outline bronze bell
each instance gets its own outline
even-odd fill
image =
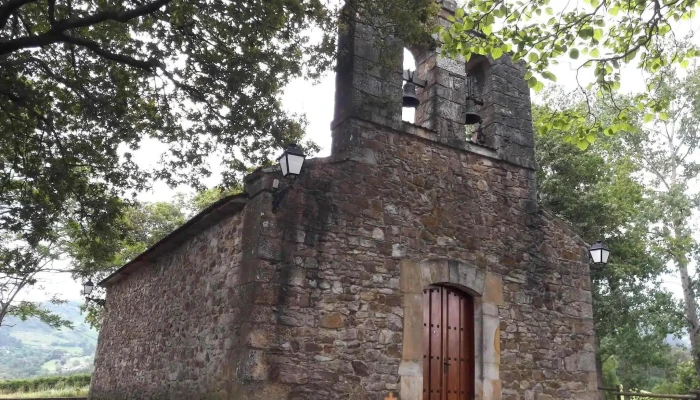
[[[411,81],[407,81],[403,87],[403,107],[411,108],[415,108],[421,103],[417,97],[416,92],[416,85]]]
[[[466,99],[466,108],[465,125],[474,125],[482,123],[482,119],[480,115],[476,111],[476,104],[475,100],[471,99]]]

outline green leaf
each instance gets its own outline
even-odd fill
[[[499,59],[503,54],[503,50],[499,47],[495,48],[494,48],[491,53],[492,58],[495,60]]]
[[[654,119],[654,115],[649,113],[648,113],[644,115],[643,119],[644,123],[648,123],[652,121]]]
[[[594,31],[593,33],[593,28],[584,28],[579,31],[579,37],[580,37],[585,40],[590,38],[593,37]]]
[[[533,76],[528,79],[528,86],[533,89],[537,86],[538,82],[537,78]]]
[[[579,140],[577,143],[577,147],[581,150],[583,151],[587,150],[590,144],[588,141],[584,140],[583,141]]]
[[[542,71],[542,76],[546,79],[556,82],[557,80],[556,76],[552,73],[548,71],[544,71],[543,73]]]
[[[601,29],[595,29],[593,33],[593,38],[598,41],[602,39],[603,35],[603,30]]]
[[[578,59],[579,57],[579,50],[575,48],[572,48],[569,52],[569,57],[573,59]]]

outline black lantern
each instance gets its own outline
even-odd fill
[[[90,280],[89,280],[83,284],[83,293],[81,294],[85,295],[86,302],[87,301],[91,301],[95,303],[100,306],[105,307],[106,303],[106,300],[98,298],[91,297],[89,296],[92,292],[94,288],[94,283]]]
[[[281,168],[283,177],[291,176],[289,177],[297,177],[301,172],[306,156],[300,148],[298,148],[296,144],[290,144],[285,150],[283,154],[277,160]]]
[[[88,280],[83,286],[83,294],[87,296],[88,294],[89,296],[94,288],[94,285],[91,280]]]
[[[590,247],[589,251],[591,259],[592,259],[593,263],[603,265],[607,264],[610,253],[609,249],[605,247],[602,241],[598,241]]]

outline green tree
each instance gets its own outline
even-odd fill
[[[668,334],[679,334],[682,327],[678,306],[670,294],[660,288],[660,276],[665,270],[664,259],[654,252],[650,234],[653,222],[647,211],[653,207],[644,184],[635,178],[642,170],[641,161],[626,143],[627,133],[603,138],[584,153],[567,139],[568,132],[556,129],[550,130],[538,129],[536,153],[538,169],[539,200],[543,206],[570,222],[583,238],[590,243],[604,239],[614,253],[606,268],[593,267],[591,273],[593,288],[594,321],[598,345],[597,359],[599,374],[611,369],[607,362],[613,362],[619,382],[630,388],[651,388],[647,372],[650,368],[667,368],[669,363],[666,355],[671,348],[664,342]],[[588,106],[583,98],[573,98],[562,92],[553,91],[545,95],[545,104],[534,108],[535,127],[542,127],[554,108],[577,111]],[[597,118],[609,121],[615,111],[601,102],[593,105]],[[603,385],[603,376],[599,375],[599,384]]]
[[[524,62],[529,70],[526,76],[530,87],[536,90],[544,89],[544,80],[556,81],[557,77],[551,71],[552,65],[569,61],[577,70],[577,78],[582,69],[590,69],[595,77],[595,89],[591,94],[581,88],[580,93],[586,95],[590,102],[596,94],[609,96],[620,87],[621,67],[631,65],[642,71],[654,74],[671,65],[687,66],[691,59],[700,55],[698,47],[690,45],[679,45],[680,39],[676,34],[682,23],[695,17],[698,4],[696,0],[635,0],[587,0],[583,2],[551,2],[547,0],[469,0],[464,8],[459,9],[452,25],[439,29],[446,54],[468,58],[476,54],[490,56],[497,59],[510,51],[514,60]],[[619,110],[608,124],[598,123],[584,117],[594,115],[593,110],[587,108],[585,112],[553,113],[542,129],[564,129],[571,140],[584,149],[598,137],[629,129],[629,110]],[[639,93],[634,102],[660,116],[665,113],[670,99],[651,96],[646,93]],[[654,82],[649,82],[649,90],[653,90]]]
[[[685,323],[690,338],[692,354],[697,376],[700,377],[700,321],[698,317],[697,291],[699,287],[697,274],[692,276],[689,269],[691,262],[698,259],[699,243],[693,235],[694,227],[692,219],[700,210],[700,194],[691,188],[696,184],[700,165],[697,158],[700,153],[700,69],[692,69],[685,78],[679,78],[672,72],[666,71],[656,76],[656,89],[651,95],[672,99],[667,112],[658,119],[647,113],[644,117],[645,123],[635,134],[630,136],[628,143],[632,150],[639,154],[644,170],[651,178],[649,183],[652,189],[650,199],[654,204],[650,217],[655,223],[653,234],[656,249],[672,267],[680,278],[683,290]]]
[[[27,287],[36,284],[38,274],[49,271],[57,257],[57,253],[47,246],[37,246],[33,248],[24,246],[13,237],[4,236],[0,235],[0,328],[4,325],[7,316],[13,316],[25,320],[31,317],[35,317],[48,325],[56,328],[65,327],[72,327],[70,321],[65,320],[36,302],[24,300],[18,300],[18,295]],[[57,299],[52,299],[54,305],[62,302]]]
[[[691,360],[678,362],[676,369],[675,367],[667,377],[667,380],[661,383],[654,388],[654,392],[658,393],[677,394],[687,394],[692,390],[696,390],[700,385],[693,361]]]
[[[119,230],[110,235],[113,240],[101,242],[84,239],[77,226],[65,231],[61,249],[70,258],[74,275],[78,279],[98,282],[115,270],[130,261],[176,229],[193,216],[224,197],[241,191],[240,186],[228,190],[212,189],[201,191],[191,196],[177,195],[170,202],[136,203],[126,208],[118,222],[112,226]],[[94,327],[100,327],[101,307],[93,303],[89,303],[82,307],[87,315],[85,320]],[[101,288],[96,288],[93,297],[103,294]]]
[[[294,77],[318,77],[333,65],[339,17],[370,15],[386,22],[378,27],[384,33],[411,39],[426,33],[433,0],[349,1],[356,13],[341,13],[339,8],[324,0],[104,0],[3,0],[0,4],[0,250],[6,271],[22,270],[22,276],[30,276],[41,268],[40,247],[54,248],[65,230],[80,242],[94,242],[83,250],[99,252],[122,240],[115,232],[128,231],[126,211],[135,204],[126,197],[149,187],[155,179],[174,185],[183,183],[202,189],[201,179],[211,174],[206,157],[214,152],[222,156],[224,186],[232,186],[245,168],[266,163],[276,148],[303,139],[304,117],[285,114],[278,99],[282,88]],[[144,169],[134,162],[133,156],[148,139],[168,146],[156,168]],[[26,279],[22,287],[32,286],[33,279]]]

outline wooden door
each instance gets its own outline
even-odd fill
[[[475,363],[474,352],[474,315],[473,298],[457,290],[446,287],[430,287],[424,289],[424,339],[423,400],[472,400],[474,396]]]

